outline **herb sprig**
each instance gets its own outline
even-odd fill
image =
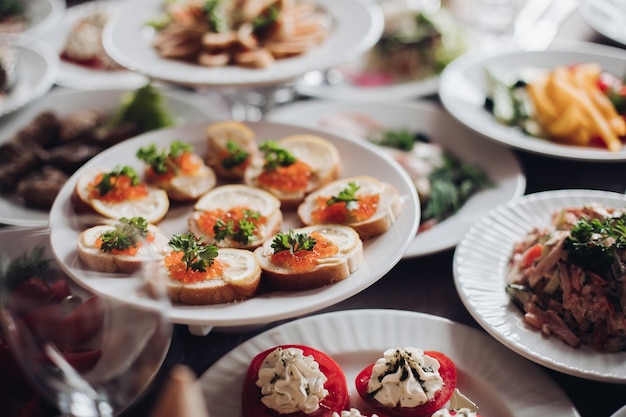
[[[201,272],[205,272],[213,263],[218,254],[218,249],[216,245],[202,243],[202,240],[190,232],[183,234],[177,234],[172,236],[167,244],[176,251],[183,253],[182,261],[186,264],[186,269]]]
[[[228,154],[228,156],[222,160],[222,167],[226,169],[231,169],[237,166],[242,164],[249,157],[249,153],[241,146],[235,142],[231,141],[226,141],[226,147]]]
[[[287,233],[283,232],[279,232],[273,239],[271,246],[275,253],[283,251],[288,251],[292,254],[301,250],[313,250],[317,240],[306,233],[300,233],[296,232],[291,228]]]
[[[336,195],[327,200],[326,203],[329,206],[336,203],[343,202],[346,204],[346,208],[350,209],[354,208],[358,199],[356,196],[356,191],[358,191],[361,187],[356,184],[355,182],[351,181]]]
[[[30,252],[26,252],[8,261],[5,258],[1,259],[3,264],[0,270],[2,276],[0,278],[7,280],[9,288],[16,288],[23,282],[29,278],[36,276],[40,276],[49,269],[52,259],[44,259],[43,255],[45,250],[45,246],[35,246]],[[4,271],[4,261],[8,263]]]
[[[172,142],[168,148],[166,149],[159,150],[155,144],[153,144],[139,148],[136,154],[137,158],[149,165],[156,173],[161,175],[170,172],[176,174],[180,169],[174,161],[184,153],[193,151],[193,146],[178,140]]]
[[[260,219],[260,212],[248,209],[243,211],[244,217],[236,222],[231,219],[226,220],[220,219],[217,220],[213,228],[215,235],[215,240],[219,241],[230,238],[237,242],[241,243],[245,245],[249,244],[253,238],[257,230],[256,221]]]
[[[265,163],[264,167],[269,170],[273,170],[280,166],[283,167],[291,165],[297,161],[296,157],[286,149],[281,147],[277,141],[270,140],[261,144],[259,148],[264,154]]]
[[[105,231],[100,237],[102,241],[100,248],[102,252],[111,252],[115,250],[123,251],[136,246],[140,240],[146,237],[148,233],[148,224],[145,218],[141,217],[130,217],[132,218],[121,217],[112,230]]]
[[[140,183],[140,179],[136,171],[132,167],[128,166],[124,166],[122,167],[116,167],[112,170],[103,174],[101,179],[95,186],[101,196],[105,195],[113,189],[113,177],[125,176],[129,177],[131,181],[131,185],[135,186]]]

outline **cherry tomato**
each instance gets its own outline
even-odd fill
[[[243,417],[275,417],[279,416],[300,417],[331,417],[333,412],[340,412],[347,407],[349,398],[346,378],[340,366],[327,354],[307,346],[299,345],[281,345],[262,352],[252,359],[243,386],[242,399]],[[308,414],[301,412],[286,414],[280,414],[264,405],[261,401],[261,390],[256,384],[258,377],[258,372],[265,358],[278,347],[285,349],[292,347],[301,349],[305,356],[312,355],[319,364],[320,371],[328,378],[324,388],[330,393],[320,402],[320,408],[315,412]]]
[[[380,412],[392,417],[414,417],[429,416],[434,412],[440,409],[448,402],[452,395],[456,386],[457,372],[454,362],[447,356],[440,352],[434,351],[425,351],[424,354],[436,359],[440,364],[439,372],[443,380],[444,384],[442,390],[435,394],[434,398],[423,404],[411,408],[398,406],[392,408],[381,404],[372,397],[368,395],[367,388],[371,376],[374,363],[370,364],[358,374],[355,380],[356,389],[361,398],[377,412]]]
[[[57,330],[54,334],[54,339],[57,344],[61,346],[78,346],[84,344],[95,336],[99,331],[103,323],[106,310],[106,306],[103,300],[99,297],[93,296],[80,304],[68,314],[61,319]]]

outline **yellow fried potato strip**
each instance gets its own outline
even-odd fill
[[[622,149],[622,143],[620,138],[626,135],[626,120],[617,111],[607,96],[598,88],[597,81],[601,72],[600,65],[593,63],[586,63],[568,67],[560,66],[555,68],[542,77],[529,83],[527,89],[536,111],[538,120],[551,138],[562,143],[581,146],[590,146],[592,139],[599,137],[610,151],[618,151]]]

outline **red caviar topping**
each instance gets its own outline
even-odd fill
[[[349,206],[354,205],[354,209],[348,209],[346,202],[341,201],[328,205],[327,202],[331,197],[318,197],[316,201],[317,208],[311,214],[313,220],[317,223],[336,223],[341,224],[364,221],[372,217],[377,211],[380,197],[377,193],[372,195],[360,196],[355,203],[350,201]]]
[[[225,264],[214,258],[212,265],[205,270],[205,272],[188,269],[185,262],[182,261],[183,256],[183,252],[173,251],[165,257],[164,261],[170,277],[175,280],[184,283],[193,283],[218,278],[223,275]]]
[[[279,251],[271,256],[271,261],[277,266],[290,269],[294,271],[303,271],[308,270],[316,266],[319,262],[319,260],[329,257],[338,253],[338,247],[332,242],[318,232],[313,232],[310,236],[316,240],[313,250],[297,250],[293,253],[288,250]]]
[[[177,171],[170,167],[167,172],[160,174],[155,171],[151,165],[146,168],[146,174],[149,178],[164,181],[170,180],[177,175],[192,175],[200,169],[202,165],[201,161],[191,152],[183,152],[177,157],[168,156],[168,158],[177,169]]]
[[[261,185],[284,192],[294,192],[307,189],[312,173],[310,166],[304,162],[299,160],[292,164],[287,166],[279,166],[269,170],[265,170],[259,175],[258,180]]]
[[[144,198],[148,195],[148,190],[145,184],[141,183],[137,185],[132,185],[132,178],[126,175],[113,175],[109,177],[110,184],[110,188],[106,193],[101,195],[98,186],[103,180],[104,174],[101,173],[97,175],[93,181],[88,186],[90,198],[113,203],[117,203],[128,200],[132,200]]]
[[[203,232],[208,236],[214,237],[214,227],[217,221],[221,220],[224,222],[233,221],[233,232],[235,233],[240,229],[238,224],[240,220],[245,219],[254,224],[258,231],[258,225],[266,223],[266,219],[263,215],[256,218],[250,216],[246,216],[246,211],[250,211],[250,208],[241,206],[243,207],[234,207],[228,210],[218,209],[211,211],[205,211],[198,217],[198,224]]]

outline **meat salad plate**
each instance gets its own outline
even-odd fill
[[[29,36],[0,34],[0,45],[5,44],[15,53],[16,61],[16,77],[12,86],[5,92],[0,92],[0,120],[7,115],[21,108],[27,104],[39,98],[48,92],[54,83],[58,69],[59,60],[52,49],[47,45]]]
[[[242,417],[241,394],[243,382],[250,362],[254,356],[265,350],[281,344],[303,344],[325,352],[339,364],[346,376],[351,399],[350,406],[357,407],[363,412],[367,412],[354,387],[354,379],[361,370],[380,357],[385,349],[411,346],[426,350],[440,351],[450,357],[458,367],[458,389],[479,407],[481,415],[492,416],[532,417],[541,415],[562,417],[579,415],[566,395],[541,368],[508,350],[479,330],[443,318],[422,313],[396,310],[363,309],[331,312],[305,317],[270,329],[241,344],[220,359],[199,378],[209,413],[213,417]],[[511,375],[515,375],[515,383],[511,385]]]
[[[324,41],[303,54],[278,60],[266,68],[257,69],[238,66],[207,67],[178,60],[161,58],[152,44],[156,32],[147,23],[164,15],[163,1],[141,0],[126,3],[118,12],[105,29],[103,36],[105,49],[114,60],[129,69],[156,79],[189,86],[206,87],[249,87],[273,85],[291,81],[311,70],[329,68],[356,58],[376,42],[382,32],[383,20],[380,8],[373,2],[364,2],[357,0],[336,1],[332,0],[313,0],[318,7],[328,13],[329,18],[328,35]]]
[[[130,71],[124,68],[109,69],[92,67],[76,63],[61,57],[59,64],[59,69],[56,80],[56,84],[70,88],[83,89],[134,88],[140,87],[148,81],[147,77]],[[101,1],[89,2],[70,7],[66,11],[61,22],[47,35],[46,40],[60,56],[65,48],[70,36],[78,36],[72,34],[73,28],[83,20],[97,13],[114,13],[118,4],[124,0]]]
[[[428,136],[432,142],[464,161],[475,164],[484,170],[493,183],[493,187],[487,188],[472,196],[457,213],[436,224],[432,228],[418,232],[403,257],[407,258],[425,255],[451,248],[456,244],[474,221],[496,206],[509,201],[523,194],[525,189],[526,181],[519,162],[512,151],[489,141],[466,129],[436,105],[425,101],[390,103],[334,102],[322,100],[312,100],[292,104],[272,111],[266,117],[271,120],[296,124],[316,128],[321,128],[338,133],[360,136],[361,140],[366,141],[363,135],[368,133],[368,123],[392,130],[406,130],[412,133],[422,133]],[[353,124],[358,120],[358,127]]]
[[[58,87],[41,99],[4,119],[0,119],[0,144],[10,141],[18,131],[26,127],[42,112],[52,110],[62,117],[80,109],[91,108],[108,112],[112,112],[119,107],[124,95],[133,90],[117,89],[105,89],[94,91],[68,89]],[[165,106],[173,117],[176,125],[200,122],[211,120],[212,116],[211,108],[199,95],[189,92],[170,89],[162,90]],[[43,226],[48,224],[49,216],[49,211],[26,207],[21,199],[9,194],[0,194],[0,223],[9,225],[32,226]]]
[[[531,51],[511,51],[498,54],[469,53],[459,58],[446,67],[441,76],[439,96],[446,110],[454,117],[469,128],[482,135],[504,145],[542,155],[568,159],[588,161],[626,161],[626,145],[620,150],[612,152],[604,149],[588,147],[579,147],[561,144],[525,134],[522,130],[499,123],[484,106],[488,91],[487,69],[497,74],[506,74],[522,67],[533,67],[551,69],[557,66],[579,63],[597,63],[604,70],[621,77],[626,71],[626,55],[622,49],[603,45],[574,41],[562,41],[553,43],[549,50]]]
[[[626,14],[626,4],[618,0],[582,0],[579,7],[579,12],[585,22],[591,26],[596,31],[607,38],[626,46],[626,29],[623,24]]]
[[[318,289],[288,292],[264,291],[251,299],[243,302],[203,306],[174,305],[170,314],[173,322],[189,325],[191,332],[205,333],[213,327],[236,328],[263,324],[312,312],[346,299],[373,284],[384,275],[399,261],[416,234],[420,213],[420,207],[407,174],[390,158],[381,154],[371,145],[349,138],[310,128],[263,121],[246,123],[254,132],[258,143],[295,134],[314,134],[331,141],[337,148],[341,162],[341,177],[360,175],[369,175],[394,185],[402,199],[402,210],[390,229],[381,235],[364,241],[364,260],[360,267],[344,280]],[[106,274],[90,270],[79,261],[76,249],[77,236],[86,227],[72,206],[72,196],[78,176],[84,171],[96,166],[113,166],[129,165],[142,173],[143,163],[134,156],[138,148],[151,144],[166,145],[175,140],[181,140],[191,144],[197,153],[203,155],[207,152],[206,135],[206,123],[150,132],[110,148],[92,159],[74,174],[60,191],[50,213],[50,224],[52,245],[56,258],[65,271],[79,282],[97,293],[126,300],[139,305],[147,301],[139,297],[131,296],[139,278],[126,278],[116,274]],[[193,203],[171,205],[166,217],[157,225],[166,236],[189,231],[187,221],[193,210]],[[283,211],[282,231],[301,225],[295,212]]]
[[[526,324],[522,313],[513,304],[505,291],[507,270],[514,244],[520,241],[535,227],[550,226],[551,216],[555,210],[565,207],[579,207],[594,202],[610,207],[622,208],[626,207],[626,195],[617,193],[591,190],[559,190],[526,195],[514,201],[494,209],[475,223],[457,246],[453,260],[453,271],[456,288],[463,303],[474,318],[488,333],[509,349],[534,362],[557,371],[586,379],[617,383],[626,383],[626,352],[610,353],[597,351],[585,346],[573,348],[555,337],[545,337],[537,330]]]

